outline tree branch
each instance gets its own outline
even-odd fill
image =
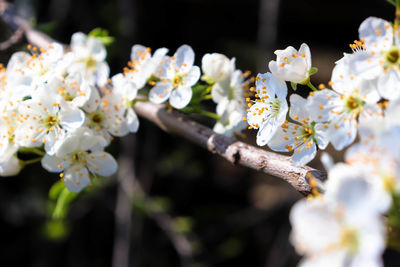
[[[308,182],[308,178],[315,177],[318,183],[326,179],[326,173],[307,166],[301,167],[294,166],[290,157],[270,152],[264,150],[239,141],[235,141],[225,136],[217,134],[210,129],[192,120],[187,116],[182,114],[177,111],[169,111],[162,105],[158,105],[148,102],[137,102],[134,108],[138,115],[147,119],[154,123],[163,130],[169,133],[179,135],[200,146],[208,150],[221,156],[235,165],[241,165],[283,179],[295,188],[296,190],[305,195],[311,193],[311,188]],[[27,40],[35,46],[46,47],[53,41],[50,37],[33,29],[28,22],[18,15],[13,9],[11,5],[2,0],[0,0],[0,18],[13,30],[20,28],[24,31]]]

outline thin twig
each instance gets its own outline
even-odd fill
[[[21,41],[22,38],[24,34],[24,32],[21,28],[17,30],[7,39],[7,40],[0,43],[0,51],[3,51],[8,49],[16,44]]]
[[[270,152],[264,150],[239,141],[235,141],[225,136],[217,134],[210,129],[200,124],[195,122],[188,117],[176,111],[169,112],[164,106],[155,104],[148,102],[137,102],[135,105],[135,110],[139,116],[143,117],[151,121],[166,132],[184,137],[194,143],[210,151],[219,155],[234,164],[248,167],[282,179],[292,185],[296,190],[305,195],[311,193],[311,188],[308,182],[308,177],[315,177],[319,183],[326,179],[326,173],[307,166],[301,167],[294,166],[290,157]],[[21,17],[17,15],[10,5],[0,0],[0,18],[13,29],[22,28],[29,42],[40,47],[47,47],[53,40],[49,37],[35,30]]]

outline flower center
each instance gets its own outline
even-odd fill
[[[353,113],[358,114],[362,111],[362,107],[363,107],[365,103],[360,97],[352,95],[350,95],[346,100],[345,102],[344,109],[347,113]]]
[[[352,254],[356,253],[358,249],[359,245],[359,238],[358,233],[356,229],[348,228],[344,228],[341,233],[341,245],[346,248]]]
[[[103,124],[104,120],[104,114],[103,114],[99,112],[95,111],[96,112],[92,112],[89,116],[90,122],[91,120],[92,125],[97,126],[101,126]]]
[[[383,181],[383,186],[385,191],[389,193],[391,193],[395,191],[396,185],[396,181],[395,177],[394,177],[390,175],[385,175],[382,177]]]
[[[272,117],[276,118],[278,115],[280,111],[281,103],[281,101],[277,98],[273,101],[275,102],[271,102],[271,109]]]
[[[85,58],[84,63],[87,69],[94,69],[96,65],[97,62],[96,61],[92,56],[87,56],[89,57]]]
[[[400,62],[400,49],[397,47],[392,47],[392,48],[388,50],[385,54],[385,56],[386,62],[390,64],[391,65],[395,64]]]
[[[175,75],[175,76],[172,81],[172,85],[175,87],[177,87],[183,83],[183,76],[181,75],[177,75],[179,74]]]
[[[86,162],[86,158],[87,152],[80,151],[76,151],[71,154],[71,158],[72,164],[77,163],[82,163]]]
[[[54,127],[59,126],[59,120],[57,116],[54,116],[50,114],[48,114],[42,121],[42,125],[47,128],[51,128]]]

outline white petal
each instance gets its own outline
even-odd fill
[[[289,113],[290,118],[292,118],[294,120],[301,122],[301,120],[304,120],[310,116],[307,109],[305,108],[306,104],[306,99],[296,94],[292,94],[290,97],[290,104],[291,102]]]
[[[173,90],[170,96],[169,102],[174,108],[179,109],[186,107],[189,104],[192,97],[192,91],[191,87],[178,87],[177,89]]]
[[[399,98],[400,94],[400,72],[397,70],[390,70],[387,72],[382,73],[378,79],[378,89],[379,93],[382,97],[387,99],[392,100]]]
[[[88,155],[87,157],[88,167],[91,172],[94,173],[98,174],[102,176],[109,176],[113,174],[117,171],[118,165],[114,158],[108,153],[106,152],[96,151],[98,152],[93,152]]]
[[[159,104],[165,102],[170,96],[172,88],[171,84],[167,83],[158,82],[150,91],[149,94],[149,100],[154,103]]]
[[[256,141],[257,145],[262,146],[266,145],[271,139],[274,135],[278,128],[282,123],[277,122],[275,119],[269,119],[271,120],[267,120],[260,128],[257,134]]]
[[[47,154],[42,158],[41,163],[43,168],[50,172],[60,172],[64,169],[63,162],[61,158],[56,156],[51,156]],[[62,167],[63,168],[59,168],[60,163]]]
[[[132,108],[131,108],[129,109],[128,110],[127,116],[126,118],[128,127],[130,132],[134,133],[137,132],[139,126],[139,122],[138,118],[136,114]]]
[[[193,66],[194,60],[194,52],[192,48],[188,45],[183,45],[179,47],[174,55],[176,62],[177,67],[185,70],[189,69]]]
[[[294,153],[292,157],[292,160],[295,166],[302,166],[306,164],[311,161],[315,157],[316,153],[316,146],[314,142],[311,143],[311,146],[308,146],[308,142],[306,142],[294,150]]]
[[[65,130],[70,131],[74,130],[82,126],[84,122],[85,118],[83,111],[77,108],[70,108],[66,107],[61,110],[59,118],[60,118],[60,123],[63,127]]]
[[[200,68],[197,66],[193,66],[187,74],[187,75],[183,80],[185,84],[185,86],[191,86],[193,85],[199,80],[200,76]]]
[[[360,39],[364,39],[366,46],[367,50],[384,50],[388,49],[392,46],[393,36],[393,29],[389,22],[385,20],[379,18],[373,17],[369,17],[362,22],[359,28],[359,33]]]
[[[78,172],[75,168],[75,166],[70,167],[72,168],[67,169],[65,173],[64,174],[64,181],[65,185],[68,189],[71,192],[78,193],[84,188],[91,183],[90,182],[89,174],[86,168],[80,167]]]

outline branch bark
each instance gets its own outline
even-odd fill
[[[307,166],[299,167],[293,165],[290,157],[270,152],[264,150],[239,141],[235,141],[225,136],[217,134],[210,129],[192,120],[187,116],[182,114],[177,111],[169,111],[162,105],[158,105],[148,102],[137,102],[134,108],[138,115],[149,120],[168,133],[179,135],[200,146],[208,150],[221,156],[235,165],[241,165],[283,179],[304,195],[311,193],[311,188],[307,179],[311,177],[315,177],[318,183],[326,179],[326,173]],[[24,32],[28,42],[39,47],[47,47],[53,40],[48,36],[33,29],[28,22],[18,15],[10,4],[0,0],[0,17],[11,29],[15,30],[21,28]]]

